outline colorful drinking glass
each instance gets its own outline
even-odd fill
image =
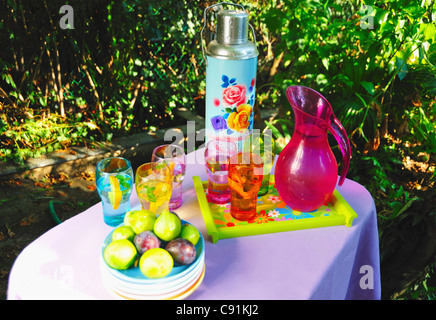
[[[110,226],[116,226],[123,222],[125,214],[130,210],[130,197],[133,187],[133,170],[130,162],[126,159],[119,157],[109,157],[98,162],[96,168],[96,185],[98,193],[102,201],[104,222]]]
[[[185,175],[186,157],[184,149],[176,145],[168,144],[156,147],[153,151],[152,156],[152,162],[163,162],[167,164],[172,172],[173,178],[172,191],[172,195],[169,204],[169,209],[172,210],[179,208],[182,204],[182,183],[184,179]]]
[[[149,163],[146,163],[137,168],[135,182],[137,195],[143,210],[149,210],[158,215],[165,211],[169,211],[169,202],[172,192],[172,175],[169,167],[164,163],[157,163],[153,162]]]
[[[269,191],[270,174],[275,158],[275,143],[270,130],[263,132],[257,132],[253,131],[253,133],[247,136],[244,141],[243,148],[243,152],[250,152],[258,155],[262,158],[263,166],[263,178],[261,186],[257,196],[262,196],[268,193]]]
[[[231,192],[230,209],[231,216],[236,219],[242,221],[248,221],[252,219],[256,216],[257,202],[257,196],[262,183],[263,171],[263,166],[261,157],[259,155],[247,152],[243,152],[232,156],[230,159],[230,163],[228,177],[228,181]]]
[[[206,170],[208,177],[208,189],[207,198],[209,202],[221,204],[230,202],[230,191],[228,183],[228,173],[230,157],[238,152],[236,145],[233,141],[215,140],[209,140],[206,146],[204,156],[205,158]]]

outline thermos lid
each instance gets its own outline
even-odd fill
[[[248,59],[258,56],[258,51],[255,44],[248,40],[248,15],[245,11],[239,10],[220,10],[217,14],[216,39],[210,42],[207,48],[207,55],[214,57],[225,59]]]
[[[239,10],[222,10],[217,13],[217,42],[224,44],[241,44],[247,42],[248,38],[248,15],[246,12]]]

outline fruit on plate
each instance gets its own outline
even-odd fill
[[[174,261],[179,264],[184,265],[190,264],[195,261],[196,257],[196,249],[194,245],[189,240],[182,238],[178,238],[173,240],[172,240],[167,244],[166,249],[172,257]]]
[[[131,226],[130,221],[131,216],[138,210],[132,210],[134,211],[130,211],[126,212],[124,219],[124,225],[127,226]]]
[[[137,251],[135,247],[132,242],[126,239],[120,239],[112,242],[108,244],[104,251],[104,259],[107,264],[111,267],[115,269],[122,270],[129,268],[135,261],[137,256]]]
[[[125,217],[125,221],[127,220],[127,225],[130,225],[133,229],[136,234],[138,234],[144,231],[152,231],[156,221],[156,214],[149,210],[138,210],[136,211],[131,212],[127,215],[127,219]]]
[[[140,233],[135,236],[133,241],[138,252],[138,253],[142,255],[144,253],[148,250],[154,248],[159,248],[161,244],[161,243],[158,237],[152,232],[147,230]]]
[[[196,227],[193,227],[195,226],[188,224],[184,224],[186,225],[183,225],[181,230],[180,237],[188,240],[195,246],[197,243],[200,237],[200,234]]]
[[[136,234],[131,226],[119,226],[113,231],[112,236],[112,241],[114,241],[122,239],[126,239],[130,241],[133,241],[135,237]]]
[[[167,211],[159,215],[156,220],[153,231],[159,238],[165,241],[170,241],[178,237],[181,231],[181,221],[179,217],[175,214],[171,212]]]
[[[111,204],[114,210],[117,210],[121,201],[122,195],[120,184],[118,179],[114,176],[109,176],[110,190],[108,193],[108,196]]]
[[[133,210],[126,213],[123,225],[114,228],[109,240],[110,241],[103,250],[103,257],[108,266],[115,269],[122,270],[130,268],[138,268],[147,278],[162,278],[169,274],[175,265],[188,265],[194,262],[197,254],[195,246],[198,242],[201,236],[199,232],[194,226],[187,223],[182,224],[182,221],[177,214],[169,211],[165,211],[158,216],[150,210]]]
[[[164,277],[170,273],[173,267],[174,263],[172,256],[163,248],[154,248],[146,251],[140,258],[139,265],[140,270],[146,277],[155,279]]]

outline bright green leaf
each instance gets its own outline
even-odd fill
[[[372,82],[361,81],[360,83],[370,95],[374,95],[375,94],[375,90],[374,85]]]

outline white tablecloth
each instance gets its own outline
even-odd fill
[[[351,227],[339,226],[277,233],[220,240],[214,244],[207,234],[193,185],[192,176],[197,175],[207,180],[201,151],[188,154],[186,175],[183,185],[183,205],[175,211],[181,218],[194,224],[202,233],[206,239],[205,254],[206,270],[204,280],[198,288],[188,299],[217,299],[221,300],[242,299],[274,300],[287,299],[381,299],[377,221],[375,205],[371,196],[363,186],[347,178],[338,190],[356,212],[358,216]],[[100,257],[103,240],[112,229],[103,222],[101,202],[51,229],[26,247],[17,258],[10,273],[8,287],[8,299],[117,299],[104,287],[100,272]],[[131,199],[132,207],[138,206],[138,199],[133,191]]]

